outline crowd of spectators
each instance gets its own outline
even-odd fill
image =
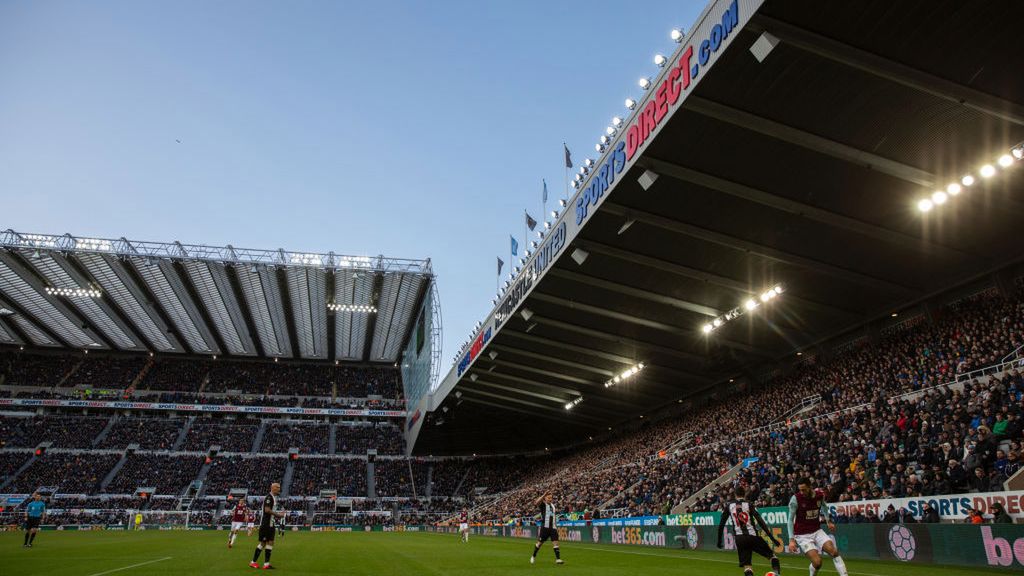
[[[288,459],[279,457],[245,456],[236,455],[234,456],[221,456],[214,459],[206,478],[206,485],[205,494],[212,496],[226,496],[231,489],[244,489],[257,493],[264,493],[272,482],[282,482]]]
[[[25,416],[0,417],[0,427],[4,432],[4,446],[14,448],[33,448],[44,442],[50,442],[52,448],[90,448],[93,442],[109,422],[110,416],[102,417],[72,416],[56,414]]]
[[[44,355],[10,350],[0,354],[0,374],[4,375],[3,384],[17,386],[34,386],[53,387],[59,385],[70,371],[82,360],[82,356],[77,354]]]
[[[59,494],[95,494],[101,482],[119,459],[119,456],[106,454],[62,453],[48,452],[34,460],[27,469],[15,477],[14,481],[5,490],[12,493],[31,493],[41,487],[56,487]]]
[[[353,425],[343,424],[336,425],[336,452],[340,454],[366,454],[368,449],[376,449],[378,454],[390,454],[395,455],[403,453],[404,442],[401,429],[396,426],[385,423],[358,423]]]
[[[0,486],[21,467],[29,458],[31,454],[27,452],[0,452]],[[3,429],[0,429],[0,433],[2,433]]]
[[[960,374],[994,364],[1024,343],[1024,301],[1020,294],[1008,300],[989,291],[942,309],[936,323],[916,322],[891,331],[876,345],[863,345],[838,353],[834,358],[810,360],[760,389],[714,400],[708,405],[588,449],[578,449],[523,481],[523,487],[495,501],[485,512],[497,518],[533,514],[529,504],[544,490],[559,485],[561,503],[577,510],[603,508],[632,515],[661,514],[712,482],[745,457],[760,457],[759,464],[733,482],[748,482],[758,504],[787,503],[797,476],[810,473],[838,499],[997,489],[1022,456],[1018,445],[1021,413],[1019,375],[1012,374],[989,385],[971,385],[963,394],[945,390],[914,400],[888,401],[892,396],[945,384]],[[740,433],[783,418],[796,402],[818,393],[823,401],[802,418],[860,406],[861,410],[746,438]],[[721,496],[717,492],[691,505],[690,511],[716,508]],[[687,449],[657,458],[657,451],[685,436]],[[997,440],[989,430],[998,424],[1003,432]]]
[[[298,448],[301,453],[318,454],[328,454],[330,425],[325,423],[271,423],[266,425],[259,451],[263,453],[287,453],[290,448]]]
[[[131,444],[138,444],[140,450],[152,450],[167,451],[172,449],[186,420],[179,418],[120,417],[96,447],[102,449],[125,449]]]
[[[187,433],[183,444],[180,449],[184,451],[207,451],[212,445],[219,445],[222,452],[232,452],[247,453],[251,451],[259,426],[258,422],[243,419],[239,420],[226,420],[197,417],[193,422]]]
[[[162,358],[152,364],[137,389],[144,389],[162,391],[198,391],[209,369],[209,364],[203,361]]]
[[[134,493],[136,489],[146,487],[152,489],[154,494],[167,495],[179,495],[195,479],[204,462],[203,458],[194,455],[176,456],[161,454],[145,454],[133,453],[128,456],[125,463],[105,489],[105,493],[114,494]]]
[[[367,495],[367,463],[364,459],[310,458],[302,457],[295,461],[292,480],[289,494],[293,496],[318,496],[321,490],[336,490],[339,497],[359,497]]]
[[[381,497],[409,497],[425,493],[428,464],[422,461],[405,459],[376,459],[374,469],[376,496]]]
[[[147,362],[147,358],[134,356],[128,357],[116,357],[93,355],[87,355],[78,367],[64,382],[62,386],[67,387],[77,386],[104,389],[118,389],[123,390],[129,387],[139,375]]]

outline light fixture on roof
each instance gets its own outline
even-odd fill
[[[646,191],[655,183],[659,176],[657,173],[649,169],[647,169],[638,177],[638,181],[642,188]]]
[[[751,53],[759,63],[763,62],[779,43],[780,39],[766,31],[756,39],[749,49]]]
[[[45,287],[45,292],[50,295],[72,298],[100,298],[102,293],[98,290],[90,288],[67,288]]]
[[[783,293],[783,286],[779,283],[762,292],[757,299],[752,297],[748,298],[739,306],[730,310],[708,322],[704,323],[701,327],[702,332],[707,335],[721,327],[727,323],[745,314],[754,312],[762,303],[766,304],[778,297]]]
[[[478,378],[477,374],[473,373],[469,375],[471,376],[470,377],[471,381],[475,382],[479,379]]]
[[[561,208],[565,208],[567,205],[567,201],[564,199],[559,199],[558,203]]]
[[[632,110],[636,108],[637,103],[634,99],[630,98],[626,98],[624,103],[627,108],[627,109]]]
[[[570,410],[579,405],[583,401],[583,397],[580,396],[568,402],[564,406],[566,410]]]
[[[1013,164],[1014,160],[1013,156],[1009,154],[1005,154],[1000,156],[997,162],[1000,166],[1005,168],[1009,167]]]
[[[599,140],[602,145],[606,145],[610,142],[610,138],[606,135],[602,135]]]
[[[647,90],[651,87],[651,82],[649,78],[645,77],[639,79],[638,84],[642,89],[646,91]]]
[[[604,144],[598,143],[596,144],[595,145],[595,151],[598,153],[602,153],[606,150],[606,146]]]
[[[1020,144],[1016,146],[1011,150],[1011,155],[1018,160],[1024,160],[1024,144]]]
[[[654,63],[659,67],[664,67],[667,63],[668,59],[664,55],[656,54],[653,59]]]
[[[538,247],[538,243],[535,241],[531,241],[530,246],[535,249]]]
[[[996,174],[996,168],[990,164],[984,164],[979,170],[979,174],[984,178],[990,178]]]
[[[617,116],[612,118],[612,125],[616,128],[620,128],[623,124],[623,119]]]
[[[589,256],[589,252],[586,251],[580,248],[577,248],[572,252],[571,257],[578,265],[582,265],[586,260]]]
[[[491,360],[495,360],[498,355],[498,353],[494,351],[490,351],[488,354],[491,359]]]
[[[545,231],[546,230],[551,228],[551,224],[549,221],[545,221],[544,224]]]
[[[949,195],[954,196],[958,195],[962,190],[962,188],[960,184],[954,182],[947,185],[946,191]]]
[[[0,307],[0,316],[8,315],[12,315],[15,313],[11,310],[3,307]]]
[[[534,314],[535,313],[527,308],[523,308],[520,312],[521,315],[525,321],[529,321],[531,319]]]
[[[917,205],[919,211],[924,212],[928,212],[934,207],[933,202],[929,199],[925,198],[920,200]]]
[[[605,131],[607,136],[611,137],[615,135],[617,131],[615,126],[608,126]]]
[[[974,184],[975,180],[974,176],[970,174],[961,177],[961,184],[966,187],[970,187]]]
[[[934,204],[941,205],[945,203],[949,199],[946,193],[942,191],[936,191],[932,194],[931,198]]]
[[[378,312],[376,307],[369,305],[343,304],[330,303],[326,306],[331,310],[337,312],[342,312],[365,313],[369,314]]]
[[[633,377],[645,368],[645,364],[641,362],[631,367],[607,381],[604,385],[605,388],[608,388]]]
[[[586,158],[584,161],[584,165],[588,168],[592,168],[595,164],[594,160],[590,158]]]
[[[685,37],[685,33],[683,29],[677,28],[673,28],[670,33],[670,37],[673,41],[677,43],[681,43]]]
[[[560,213],[556,210],[553,210],[551,213],[552,217],[556,219],[558,218],[559,214]]]

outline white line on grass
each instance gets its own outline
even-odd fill
[[[603,552],[637,555],[659,557],[673,559],[691,560],[701,562],[706,562],[727,563],[735,565],[737,561],[689,556],[684,556],[680,554],[662,554],[651,552],[647,552],[601,548],[581,546],[572,546],[575,548]],[[879,574],[849,571],[848,574],[855,574],[861,576],[887,576]],[[826,555],[823,559],[823,565],[827,562],[828,558]],[[779,559],[788,558],[784,556]]]
[[[91,576],[100,576],[134,568],[155,563],[167,560],[172,559],[172,557],[164,557],[158,559],[140,563],[124,567],[114,569],[90,575]]]

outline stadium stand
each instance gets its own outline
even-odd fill
[[[298,448],[302,453],[325,454],[329,452],[329,425],[321,423],[273,423],[267,425],[259,451],[263,453],[287,453],[290,448]]]
[[[108,430],[106,435],[96,447],[102,449],[125,449],[131,444],[137,444],[140,450],[156,450],[167,451],[172,449],[186,420],[178,418],[119,417],[113,426]]]
[[[90,453],[58,453],[49,452],[35,459],[29,467],[15,478],[13,484],[7,487],[12,493],[31,493],[41,487],[58,487],[57,492],[65,494],[95,494],[104,476],[119,459],[118,455]]]
[[[191,424],[181,449],[187,451],[207,451],[211,446],[218,445],[223,452],[249,453],[252,449],[254,439],[260,427],[260,423],[247,420],[228,421],[198,418]]]
[[[195,455],[142,454],[135,453],[128,456],[123,466],[104,491],[110,494],[120,494],[133,493],[138,488],[146,487],[154,490],[154,494],[169,495],[178,495],[195,479],[203,463],[203,458]]]
[[[103,417],[88,417],[49,414],[27,417],[3,418],[12,429],[5,446],[12,447],[33,448],[44,442],[50,442],[52,448],[90,448],[94,440],[107,425],[110,419],[110,415]]]
[[[339,496],[354,497],[362,497],[367,495],[367,476],[366,471],[367,463],[365,459],[310,458],[304,457],[299,459],[295,462],[294,473],[289,493],[294,496],[317,496],[321,490],[336,490]]]

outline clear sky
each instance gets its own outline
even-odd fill
[[[1,0],[0,5],[0,229],[249,247],[432,259],[440,291],[445,334],[443,376],[458,345],[491,309],[498,255],[508,262],[510,232],[523,239],[523,208],[541,220],[541,178],[549,181],[549,212],[564,190],[562,143],[567,142],[576,162],[594,154],[594,144],[627,96],[638,97],[637,79],[657,73],[652,56],[673,51],[669,30],[694,24],[705,0],[372,1],[49,1]]]

